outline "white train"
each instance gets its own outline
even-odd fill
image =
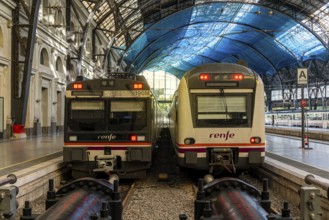
[[[301,111],[299,110],[297,111],[292,111],[272,112],[266,113],[265,122],[266,125],[284,126],[293,127],[300,127],[302,122],[301,117]],[[323,110],[325,111],[310,111],[306,110],[305,113],[305,126],[309,127],[322,128],[329,128],[329,111]]]
[[[212,173],[216,172],[220,172],[225,169],[233,173],[238,169],[245,169],[263,164],[265,153],[265,134],[264,89],[262,80],[255,72],[243,66],[236,64],[229,64],[217,63],[215,64],[205,64],[188,71],[181,80],[178,89],[175,94],[169,116],[169,127],[179,166],[184,167],[201,170],[208,170]]]

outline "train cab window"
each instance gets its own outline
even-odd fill
[[[145,102],[143,101],[113,101],[110,103],[109,122],[109,130],[133,131],[142,130],[146,125],[146,115]]]
[[[104,101],[87,101],[73,100],[70,104],[68,116],[68,125],[70,130],[75,131],[95,131],[104,130],[106,125],[105,120]]]
[[[307,119],[310,120],[318,120],[318,121],[322,120],[322,116],[319,114],[307,114]]]
[[[196,122],[197,126],[205,127],[206,126],[227,127],[236,126],[240,127],[244,127],[251,126],[250,118],[250,113],[248,113],[247,95],[241,96],[232,95],[218,96],[203,96],[199,95],[197,99]]]

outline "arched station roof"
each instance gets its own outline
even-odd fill
[[[329,62],[329,39],[328,35],[329,25],[329,5],[326,1],[314,0],[310,1],[298,0],[279,1],[275,0],[260,1],[242,1],[154,0],[106,0],[96,6],[96,1],[81,1],[90,12],[95,9],[94,19],[99,30],[103,31],[110,41],[115,39],[113,46],[118,50],[121,56],[117,63],[126,62],[128,71],[137,73],[145,69],[164,70],[180,78],[187,70],[203,63],[222,62],[235,62],[242,61],[247,62],[249,66],[265,77],[275,75],[279,70],[287,68],[296,68],[302,66],[305,61],[316,60],[322,62]]]

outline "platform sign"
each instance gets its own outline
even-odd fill
[[[300,85],[307,85],[308,79],[308,69],[306,68],[298,68],[297,71],[297,84]]]

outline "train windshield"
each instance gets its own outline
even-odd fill
[[[147,122],[146,117],[146,105],[145,101],[113,101],[107,102],[103,100],[72,100],[70,103],[70,109],[68,117],[68,129],[72,131],[103,131],[107,130],[114,131],[136,131],[141,130],[146,127]],[[106,114],[106,109],[108,109],[108,114]]]
[[[122,131],[131,131],[142,130],[146,125],[146,119],[145,102],[143,101],[113,101],[110,103],[109,122],[109,129],[111,130]]]
[[[247,103],[247,96],[226,95],[214,96],[215,95],[210,96],[199,95],[197,98],[197,107],[196,118],[197,126],[206,127],[241,127],[245,127],[249,126],[248,121]]]
[[[104,101],[87,101],[73,100],[70,104],[70,108],[68,122],[69,129],[73,131],[97,131],[104,130],[106,126],[105,120]]]

